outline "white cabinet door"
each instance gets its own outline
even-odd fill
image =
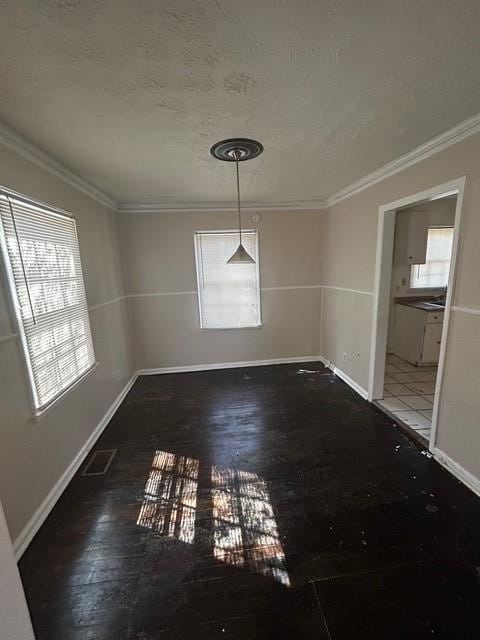
[[[407,251],[406,252],[407,263],[411,265],[414,264],[425,264],[426,260],[426,256],[428,232],[428,214],[423,212],[411,212],[408,227]]]
[[[442,333],[442,323],[433,323],[431,324],[426,324],[421,362],[424,363],[437,363],[439,359],[441,337]]]
[[[426,315],[425,311],[412,307],[400,304],[395,304],[395,314],[394,333],[392,343],[393,352],[397,355],[411,363],[416,364],[421,361],[421,357],[426,319]]]

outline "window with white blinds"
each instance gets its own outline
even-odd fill
[[[411,265],[411,277],[410,286],[412,289],[441,288],[447,287],[449,275],[453,241],[454,227],[428,228],[426,259],[425,264]]]
[[[242,242],[246,250],[255,259],[255,264],[226,264],[228,260],[238,247],[239,237],[238,231],[195,232],[195,247],[197,271],[199,306],[201,327],[205,329],[255,327],[261,326],[257,230],[242,231]]]
[[[95,360],[83,279],[75,220],[71,217],[29,203],[0,192],[1,243],[21,338],[26,357],[36,411],[43,410],[69,388],[94,365]]]

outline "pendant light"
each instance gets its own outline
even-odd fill
[[[212,146],[211,153],[215,158],[224,161],[235,162],[236,168],[237,204],[239,235],[239,246],[227,262],[227,264],[251,264],[256,262],[246,250],[242,243],[241,210],[240,190],[239,167],[239,162],[249,160],[256,157],[262,153],[263,147],[260,143],[254,140],[243,138],[236,138],[221,141]]]

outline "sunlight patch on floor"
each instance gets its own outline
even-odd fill
[[[213,538],[213,556],[219,561],[265,575],[285,585],[290,586],[285,555],[280,539],[277,525],[266,482],[256,474],[230,468],[223,469],[212,465],[208,469],[212,486],[211,499]],[[172,538],[190,544],[194,544],[199,468],[199,460],[163,451],[156,451],[146,484],[143,501],[136,524],[148,528],[162,536]]]
[[[149,528],[164,536],[177,539],[187,543],[193,543],[195,530],[195,510],[196,512],[199,461],[185,456],[179,456],[163,451],[157,451],[155,455],[145,488],[143,501],[137,521],[137,525]]]

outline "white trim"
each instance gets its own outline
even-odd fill
[[[472,474],[458,463],[456,462],[440,449],[434,446],[432,452],[436,461],[459,480],[469,488],[477,495],[480,496],[480,479]]]
[[[372,401],[382,397],[387,342],[393,250],[396,211],[401,208],[424,201],[437,199],[448,194],[457,194],[454,228],[454,236],[443,324],[437,377],[435,389],[429,449],[433,451],[436,440],[440,398],[444,377],[446,348],[448,337],[453,294],[455,287],[455,281],[463,199],[466,177],[462,177],[386,204],[379,207],[375,272],[375,285],[370,352],[368,400]]]
[[[176,292],[158,292],[146,293],[126,294],[127,299],[128,298],[154,297],[159,296],[174,296],[191,295],[195,295],[198,293],[195,291],[178,291]]]
[[[17,561],[18,561],[45,520],[94,445],[97,440],[106,427],[137,378],[137,374],[135,372],[108,409],[95,429],[62,475],[30,519],[27,524],[14,541],[13,545]]]
[[[153,375],[162,374],[183,373],[235,368],[264,366],[280,364],[299,363],[304,362],[323,361],[322,357],[318,356],[312,356],[304,355],[306,356],[278,358],[262,360],[239,361],[233,362],[214,363],[156,368],[142,369],[137,371],[137,375]]]
[[[480,113],[447,130],[423,144],[406,153],[389,163],[340,190],[326,199],[323,203],[323,207],[327,208],[368,188],[402,171],[463,140],[480,133]]]
[[[288,286],[266,287],[261,287],[260,290],[263,291],[276,291],[304,289],[318,289],[322,288],[322,285],[294,285],[292,286]]]
[[[118,297],[111,300],[88,307],[89,312],[100,308],[108,305],[113,304],[126,298],[128,296],[124,295],[123,295]]]
[[[196,203],[153,203],[149,204],[141,203],[119,203],[117,207],[117,212],[131,214],[154,213],[228,213],[237,211],[237,205],[229,202],[213,203],[198,202]],[[321,200],[313,200],[311,201],[301,201],[261,203],[255,202],[248,203],[242,201],[242,211],[279,212],[289,211],[308,212],[316,212],[321,211],[324,207],[324,202]]]
[[[328,368],[338,377],[340,378],[357,393],[364,399],[368,401],[368,392],[343,371],[334,365],[335,364],[324,357],[322,355],[319,360]]]
[[[360,192],[397,173],[455,144],[480,132],[480,113],[451,128],[357,181],[352,183],[324,200],[303,200],[284,202],[256,203],[246,203],[242,204],[244,211],[300,211],[311,212],[320,211]],[[3,123],[0,126],[0,143],[56,176],[101,204],[119,212],[128,213],[192,213],[231,212],[236,210],[233,203],[118,203],[100,189],[74,173],[60,162],[21,136]]]
[[[340,291],[353,293],[362,295],[366,295],[373,296],[373,292],[369,291],[352,289],[348,288],[339,287],[331,285],[321,285],[323,289],[328,289]]]
[[[429,448],[432,451],[436,445],[441,394],[445,376],[446,351],[451,319],[451,310],[456,281],[459,243],[461,228],[461,220],[466,177],[459,181],[455,212],[454,225],[454,234],[449,273],[447,293],[445,304],[445,308],[441,339],[437,376],[434,393],[434,397]]]
[[[71,186],[85,194],[101,204],[108,207],[113,210],[116,210],[117,204],[113,199],[98,188],[74,173],[63,164],[41,149],[18,134],[4,123],[0,123],[0,144],[10,149],[45,170],[66,182]]]
[[[369,380],[368,399],[372,401],[382,396],[385,371],[385,359],[388,335],[388,323],[390,299],[391,277],[393,265],[394,238],[395,226],[395,211],[386,211],[380,210],[378,216],[374,288],[373,307],[369,364]]]
[[[456,312],[460,312],[475,315],[480,315],[480,310],[478,309],[464,307],[462,306],[457,306],[455,305],[451,307],[452,310]]]
[[[356,294],[374,296],[373,292],[346,288],[328,285],[314,284],[316,285],[292,285],[284,286],[260,287],[260,291],[273,291],[296,290],[321,289],[328,289],[354,293]],[[137,293],[124,294],[126,298],[144,297],[165,296],[193,295],[197,295],[197,291],[190,291],[159,292]],[[109,304],[108,302],[102,304]],[[91,307],[92,309],[96,307]]]
[[[4,336],[0,336],[0,344],[2,344],[10,341],[17,338],[18,336],[18,334],[16,333],[12,333]]]

